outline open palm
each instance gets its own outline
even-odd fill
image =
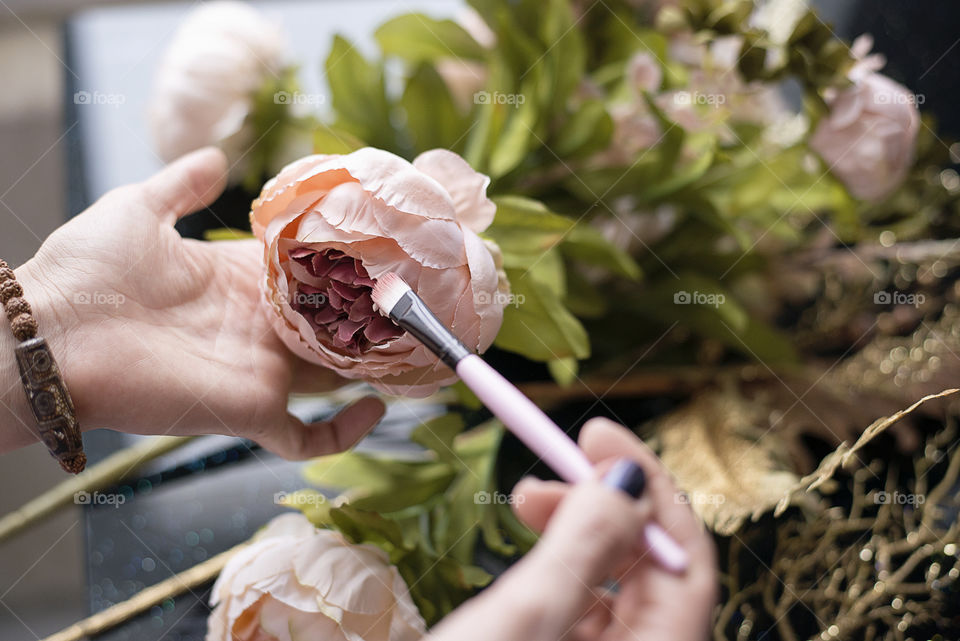
[[[172,225],[178,218],[209,205],[223,190],[226,170],[223,154],[210,148],[185,157],[144,183],[114,190],[52,234],[23,271],[41,326],[61,365],[84,429],[104,427],[135,433],[162,434],[220,433],[248,437],[290,459],[342,450],[355,442],[381,418],[384,404],[374,396],[354,403],[329,422],[305,425],[286,411],[289,393],[330,390],[345,381],[329,370],[302,362],[288,352],[272,330],[270,312],[262,305],[260,289],[262,251],[256,241],[202,242],[181,238]]]

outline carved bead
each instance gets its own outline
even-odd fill
[[[0,280],[15,280],[16,276],[13,270],[4,264],[4,266],[0,268]]]
[[[39,436],[66,472],[77,473],[83,469],[85,462],[81,433],[72,401],[49,347],[43,338],[34,338],[21,342],[15,349],[20,375],[29,404],[40,428]]]
[[[36,336],[38,325],[36,319],[26,313],[15,317],[11,321],[11,327],[16,338],[20,341],[25,341]]]
[[[6,304],[11,298],[23,296],[23,291],[19,283],[14,280],[6,280],[0,284],[0,304]]]
[[[8,320],[11,320],[15,317],[22,314],[31,314],[31,308],[28,302],[23,297],[16,297],[9,300],[4,307]]]

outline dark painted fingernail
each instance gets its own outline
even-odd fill
[[[603,478],[603,483],[608,486],[619,489],[636,499],[642,495],[645,485],[645,475],[644,471],[638,464],[631,460],[623,459],[614,464],[614,465]]]

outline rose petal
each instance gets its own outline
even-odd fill
[[[435,149],[420,154],[413,162],[413,166],[433,178],[444,187],[452,199],[457,218],[460,223],[475,232],[479,233],[485,230],[493,221],[496,211],[496,206],[485,194],[490,182],[490,178],[477,172],[463,159],[458,155],[445,149]]]

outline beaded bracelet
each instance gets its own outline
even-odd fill
[[[19,343],[15,350],[21,378],[28,402],[39,426],[39,436],[65,471],[76,474],[84,469],[86,462],[79,425],[73,403],[57,364],[45,339],[37,336],[38,326],[29,304],[23,297],[23,290],[13,271],[6,262],[0,259],[0,299],[14,335]]]

